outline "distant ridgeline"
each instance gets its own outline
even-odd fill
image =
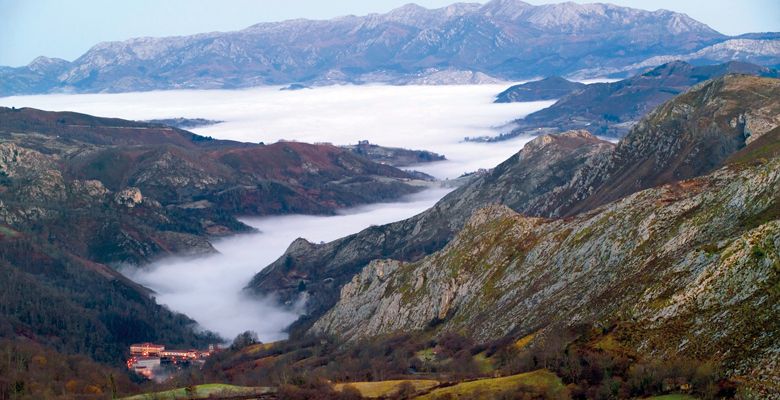
[[[550,78],[513,86],[498,95],[496,102],[531,101],[558,99],[552,106],[530,114],[524,118],[514,121],[513,129],[496,137],[467,138],[471,141],[485,141],[489,142],[505,140],[522,135],[534,135],[544,133],[556,133],[568,130],[584,129],[595,135],[611,137],[623,137],[643,117],[660,105],[695,85],[710,79],[733,73],[775,78],[780,77],[780,71],[757,65],[739,62],[730,62],[718,65],[696,66],[680,61],[675,61],[651,69],[645,72],[627,79],[609,83],[580,84],[560,78]]]
[[[223,121],[203,119],[204,118],[188,118],[178,117],[180,118],[157,119],[142,121],[152,124],[159,124],[181,129],[192,129],[198,127],[213,125],[223,122]]]
[[[473,84],[523,80],[546,75],[586,77],[623,76],[674,60],[684,60],[699,64],[745,61],[768,65],[780,65],[780,39],[777,34],[750,34],[734,37],[726,36],[685,15],[665,10],[648,11],[606,4],[582,4],[570,3],[533,5],[517,0],[493,0],[485,4],[459,3],[433,10],[409,4],[384,14],[342,17],[325,21],[297,20],[256,24],[240,31],[203,33],[197,35],[160,38],[135,38],[124,41],[99,43],[73,62],[40,56],[25,67],[0,67],[0,95],[58,92],[122,92],[167,89],[224,89],[270,85],[287,85],[290,90],[324,84],[380,82],[394,84]]]

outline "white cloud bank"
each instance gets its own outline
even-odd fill
[[[330,142],[334,144],[352,144],[365,139],[380,145],[429,150],[445,155],[450,161],[419,168],[440,178],[450,178],[481,168],[491,168],[518,151],[529,138],[520,138],[500,143],[463,143],[464,136],[490,136],[507,131],[506,124],[529,113],[551,105],[553,101],[499,104],[491,103],[496,95],[508,87],[508,83],[504,85],[403,86],[368,85],[360,86],[332,86],[294,91],[279,91],[277,87],[265,87],[240,90],[188,90],[111,94],[43,95],[0,98],[0,105],[74,111],[102,116],[141,120],[174,117],[203,118],[225,121],[221,124],[194,129],[196,133],[223,139],[272,143],[282,139],[306,142]]]
[[[377,204],[345,210],[337,216],[312,216],[296,215],[262,218],[247,218],[244,222],[260,230],[260,233],[241,235],[216,242],[215,246],[221,254],[194,259],[167,259],[139,269],[127,269],[123,272],[135,281],[155,290],[158,302],[195,319],[204,328],[218,333],[226,339],[233,339],[237,334],[247,330],[256,331],[261,340],[266,342],[282,339],[287,335],[282,331],[298,317],[295,312],[277,307],[273,300],[259,301],[243,294],[242,289],[258,271],[278,258],[292,241],[299,237],[303,237],[312,242],[329,241],[357,232],[374,224],[383,224],[407,218],[427,209],[447,193],[450,189],[432,189],[408,197],[398,202]]]
[[[280,91],[272,86],[242,90],[172,91],[116,94],[47,95],[0,98],[0,105],[74,111],[102,116],[141,120],[173,117],[204,118],[225,121],[221,124],[195,129],[197,133],[223,139],[270,143],[282,139],[310,142],[353,143],[365,139],[381,145],[430,150],[446,155],[449,161],[421,165],[417,168],[440,178],[451,178],[482,168],[492,168],[518,151],[530,138],[520,138],[498,143],[463,143],[463,137],[501,134],[508,122],[550,105],[553,101],[526,103],[492,104],[495,95],[510,85],[446,86],[335,86],[295,91]],[[373,224],[381,224],[403,219],[427,209],[445,194],[447,190],[432,190],[412,197],[407,201],[362,207],[336,217],[290,216],[245,220],[263,233],[238,236],[214,243],[220,254],[198,259],[168,259],[139,270],[124,271],[133,279],[157,291],[158,301],[197,320],[206,329],[214,331],[229,339],[246,330],[255,330],[263,342],[284,338],[283,329],[298,317],[295,313],[277,308],[272,301],[257,301],[243,296],[241,290],[255,273],[279,257],[295,238],[303,237],[315,242],[332,240],[356,232]]]

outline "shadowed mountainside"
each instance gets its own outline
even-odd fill
[[[560,77],[550,77],[542,79],[512,86],[497,95],[495,103],[526,102],[559,99],[573,92],[585,88],[586,84],[576,82],[572,82]]]
[[[695,66],[679,60],[653,68],[649,71],[624,80],[608,83],[594,83],[572,92],[548,108],[535,112],[516,122],[517,126],[509,133],[484,140],[493,141],[504,140],[523,134],[532,134],[540,130],[553,132],[574,129],[585,129],[596,135],[622,137],[645,115],[663,103],[686,91],[696,84],[731,73],[745,74],[766,77],[780,77],[780,71],[752,64],[733,62],[719,65]]]

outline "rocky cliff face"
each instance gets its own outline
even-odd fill
[[[780,80],[740,75],[727,75],[696,87],[659,107],[638,123],[627,137],[619,142],[614,151],[593,162],[561,190],[557,205],[543,210],[541,215],[562,216],[575,214],[621,198],[639,190],[708,173],[721,165],[728,157],[780,124],[780,103],[769,100],[780,97]]]
[[[774,386],[780,381],[775,357],[780,349],[778,291],[780,263],[780,222],[777,218],[780,199],[780,159],[753,159],[746,163],[726,166],[706,176],[642,191],[573,218],[553,220],[525,217],[503,206],[490,206],[476,212],[455,239],[440,251],[415,263],[381,259],[371,263],[342,288],[338,303],[312,326],[311,331],[338,335],[351,340],[398,331],[416,331],[433,327],[436,332],[455,331],[484,341],[510,335],[518,337],[582,323],[618,323],[620,342],[638,353],[650,355],[681,354],[703,360],[714,360],[730,369],[731,374]]]
[[[359,233],[325,244],[314,244],[301,239],[293,243],[282,257],[258,274],[247,287],[254,292],[278,295],[283,302],[293,303],[300,295],[299,289],[301,280],[305,283],[308,299],[307,306],[310,318],[320,314],[335,302],[339,288],[372,259],[388,257],[404,260],[414,260],[443,247],[463,225],[475,209],[490,204],[505,204],[521,212],[533,212],[546,204],[537,198],[574,179],[574,174],[590,159],[613,148],[613,144],[598,139],[586,132],[570,132],[537,138],[514,156],[491,171],[449,194],[432,208],[416,216],[400,222],[369,228]]]
[[[662,10],[652,12],[604,4],[583,5],[572,3],[534,6],[520,1],[495,0],[485,4],[457,4],[432,10],[413,5],[405,6],[385,14],[340,17],[327,21],[296,20],[257,24],[241,31],[166,38],[137,38],[119,42],[99,43],[72,63],[42,58],[25,67],[0,69],[0,94],[37,93],[50,91],[113,92],[184,88],[229,88],[297,82],[322,83],[368,81],[434,83],[491,81],[491,76],[507,79],[529,78],[545,74],[567,74],[583,69],[616,68],[640,62],[652,56],[691,53],[728,38],[685,15]],[[743,59],[742,52],[729,55]]]
[[[317,245],[300,240],[293,244],[281,258],[256,275],[248,287],[255,292],[278,294],[283,301],[292,303],[302,294],[298,290],[300,281],[306,282],[309,315],[301,320],[303,327],[334,303],[339,288],[372,259],[391,258],[406,261],[415,260],[443,247],[463,225],[474,209],[491,204],[503,204],[525,215],[551,217],[576,215],[644,189],[709,173],[723,165],[728,157],[744,148],[750,137],[739,121],[753,119],[759,133],[777,125],[778,103],[768,100],[778,97],[778,80],[745,76],[730,76],[708,83],[668,103],[643,121],[615,147],[584,132],[578,132],[540,137],[531,142],[520,152],[484,176],[450,194],[431,209],[418,216],[392,224],[372,228],[330,243]]]

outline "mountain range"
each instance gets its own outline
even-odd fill
[[[538,398],[587,398],[613,387],[624,397],[688,391],[702,396],[729,397],[738,389],[763,396],[776,395],[777,308],[780,127],[780,79],[730,73],[692,86],[642,117],[616,145],[583,130],[539,136],[494,169],[478,173],[427,211],[403,221],[370,228],[330,243],[293,242],[283,256],[255,276],[246,289],[251,294],[273,295],[289,305],[306,299],[305,315],[291,328],[291,340],[273,344],[241,344],[209,360],[202,371],[180,377],[185,382],[267,383],[283,398],[298,390],[340,397],[325,379],[384,381],[396,377],[426,384],[426,389],[406,389],[410,395],[451,391],[521,379],[520,386],[501,386],[502,390],[531,391]],[[161,255],[211,252],[210,238],[247,230],[234,216],[298,212],[329,213],[340,207],[395,197],[424,187],[412,174],[365,159],[351,149],[289,142],[266,145],[216,140],[164,125],[36,109],[0,109],[0,285],[0,347],[28,370],[0,363],[0,393],[43,393],[41,388],[56,387],[65,395],[112,387],[104,376],[82,374],[82,382],[69,386],[38,358],[94,368],[93,361],[68,358],[80,353],[102,363],[117,363],[129,342],[155,340],[179,346],[201,346],[219,340],[214,334],[193,331],[193,321],[156,304],[154,294],[117,273],[119,263],[145,263]],[[363,151],[376,153],[373,157],[436,157],[431,154],[381,148],[365,143]]]
[[[422,213],[328,242],[293,241],[277,261],[261,266],[240,294],[301,314],[284,341],[260,344],[249,330],[194,368],[180,370],[163,384],[145,383],[122,366],[130,343],[153,341],[177,348],[202,348],[226,339],[198,328],[195,321],[158,303],[154,292],[124,276],[123,268],[146,265],[166,256],[199,257],[216,252],[211,241],[252,230],[237,217],[291,214],[332,215],[342,208],[394,199],[432,187],[431,176],[398,168],[445,158],[433,152],[380,146],[363,141],[350,147],[282,141],[272,144],[218,140],[181,129],[220,121],[178,118],[141,122],[76,113],[0,107],[0,399],[118,398],[120,394],[175,389],[131,398],[440,399],[502,398],[543,399],[690,398],[780,398],[780,73],[780,33],[753,33],[730,38],[682,14],[662,10],[650,12],[606,4],[565,3],[536,6],[517,0],[493,0],[485,4],[459,3],[433,10],[410,4],[384,14],[257,24],[241,31],[166,38],[141,38],[98,44],[74,62],[40,57],[24,68],[0,68],[0,94],[230,88],[283,83],[289,91],[329,83],[437,84],[547,78],[512,86],[497,96],[496,102],[557,100],[552,106],[515,121],[510,131],[487,142],[528,134],[535,137],[500,165],[457,178],[458,187]],[[626,79],[588,85],[567,80],[607,75]]]
[[[311,84],[379,82],[398,83],[459,83],[526,79],[544,75],[602,76],[639,70],[669,59],[686,59],[696,63],[751,61],[771,65],[780,64],[780,40],[773,34],[728,37],[683,14],[662,10],[653,12],[605,4],[584,4],[566,3],[535,6],[518,0],[493,0],[485,4],[459,3],[436,9],[428,9],[412,4],[381,14],[342,17],[324,21],[300,20],[258,24],[239,31],[208,33],[182,37],[140,38],[98,44],[74,61],[39,57],[23,68],[0,67],[0,95],[57,92],[118,92],[189,88],[196,89],[247,87],[259,85],[303,82]]]

